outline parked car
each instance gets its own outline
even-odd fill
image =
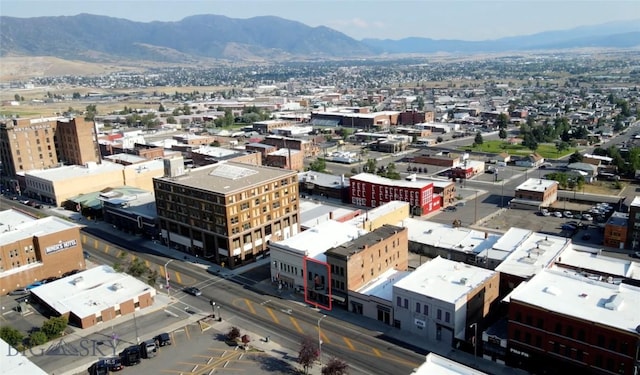
[[[551,215],[551,213],[546,209],[541,209],[541,215],[547,217]]]
[[[583,220],[592,221],[593,219],[593,218],[590,214],[586,213],[587,214],[583,214],[582,217]]]
[[[122,370],[124,367],[122,364],[121,358],[117,357],[112,357],[104,359],[104,361],[110,371],[114,372]]]
[[[591,235],[587,233],[583,235],[582,235],[581,239],[584,240],[589,240],[591,239]]]
[[[16,296],[26,295],[30,294],[30,290],[26,288],[19,288],[9,292],[9,295]]]
[[[554,214],[554,216],[558,218],[562,218],[563,215],[562,214],[560,211],[555,211]]]
[[[573,231],[577,229],[577,227],[573,225],[569,224],[563,224],[561,228],[563,230]]]
[[[157,346],[161,347],[163,346],[170,345],[172,344],[170,336],[168,333],[162,333],[154,337],[154,339],[157,344]]]
[[[201,290],[195,287],[187,287],[182,290],[186,293],[194,296],[198,296],[202,295],[202,294]]]
[[[640,252],[637,251],[633,253],[632,252],[631,257],[637,258],[640,258]]]
[[[568,211],[564,211],[563,214],[564,217],[567,218],[573,218],[573,216],[572,212]]]
[[[109,368],[107,364],[106,364],[104,360],[99,360],[91,365],[88,370],[88,371],[90,375],[108,375],[109,373]]]

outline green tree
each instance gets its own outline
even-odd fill
[[[369,173],[375,173],[377,168],[377,163],[376,159],[367,159],[367,161],[363,167],[363,171]]]
[[[72,97],[72,99],[79,99],[81,98],[81,94],[78,92],[73,92]]]
[[[442,143],[444,139],[442,138],[444,137],[439,136],[436,138],[436,142],[438,143]]]
[[[166,109],[162,103],[159,105],[158,112],[165,112],[166,110]]]
[[[483,143],[483,138],[481,132],[478,131],[475,136],[474,141],[475,144],[478,145],[482,145]]]
[[[172,115],[173,116],[168,116],[166,119],[166,123],[169,124],[176,124],[177,122],[174,116]]]
[[[425,105],[425,104],[424,100],[422,96],[418,96],[416,99],[416,105],[418,110],[423,110]]]
[[[504,129],[500,129],[499,132],[499,138],[502,139],[506,139],[507,137],[507,131]]]
[[[21,97],[19,94],[15,94],[14,96],[14,100],[16,101],[20,101]]]
[[[309,170],[319,172],[324,172],[326,169],[326,164],[325,160],[321,158],[318,158],[309,164]]]
[[[67,327],[68,323],[68,317],[62,316],[60,317],[53,317],[46,320],[41,327],[41,331],[50,339],[58,337],[62,334]]]
[[[139,277],[145,274],[149,271],[149,269],[146,265],[141,259],[137,258],[135,258],[131,264],[129,266],[127,273],[135,277]]]
[[[147,278],[147,284],[151,286],[155,286],[156,285],[156,281],[158,277],[158,271],[156,270],[154,270],[150,272]]]
[[[383,176],[390,179],[398,180],[402,179],[400,174],[396,169],[395,163],[391,162],[387,165],[385,172]]]
[[[568,162],[571,163],[581,162],[583,159],[583,155],[577,151],[576,151],[571,155],[570,156]]]
[[[24,337],[22,333],[18,330],[12,327],[8,326],[2,326],[0,329],[0,337],[11,346],[15,347],[22,343]]]
[[[29,336],[28,340],[31,347],[36,346],[44,344],[48,341],[48,338],[46,334],[40,330],[36,330],[38,331],[33,331]]]
[[[94,121],[94,119],[97,114],[98,113],[96,104],[89,104],[91,105],[87,105],[85,109],[85,120],[90,121]]]
[[[506,129],[508,125],[509,121],[509,116],[505,113],[500,113],[498,116],[497,120],[497,124],[499,129]]]

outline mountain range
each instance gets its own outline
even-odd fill
[[[336,59],[374,57],[387,54],[472,53],[582,48],[587,47],[614,48],[630,48],[640,46],[640,20],[580,27],[568,30],[556,31],[484,41],[440,40],[425,38],[407,38],[398,40],[366,39],[359,41],[325,26],[311,27],[301,23],[273,16],[256,17],[248,19],[235,19],[218,15],[199,15],[187,17],[177,22],[138,22],[117,18],[87,14],[80,14],[75,16],[20,18],[0,16],[0,56],[54,56],[59,58],[97,62],[115,62],[121,60],[149,60],[161,62],[194,62],[209,59],[236,61],[259,61]]]

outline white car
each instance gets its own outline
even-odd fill
[[[555,217],[562,218],[563,215],[562,214],[560,211],[556,211],[553,213]]]
[[[544,209],[542,211],[541,209],[541,214],[546,217],[550,216],[551,214],[548,210]]]
[[[569,211],[564,211],[564,213],[563,214],[565,218],[573,218],[573,214]]]
[[[593,217],[589,214],[586,213],[582,215],[582,219],[589,221],[592,221],[593,219]]]

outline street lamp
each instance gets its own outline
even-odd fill
[[[215,312],[216,302],[212,300],[210,300],[210,304],[212,308],[213,318],[215,318]]]
[[[175,259],[169,259],[164,265],[165,278],[166,284],[165,284],[167,291],[168,297],[170,294],[170,289],[169,280],[170,280],[167,267],[169,263],[173,261]]]
[[[474,326],[473,348],[474,346],[474,357],[477,357],[477,323],[474,323],[469,326],[470,328]]]
[[[319,343],[318,354],[319,352],[318,359],[321,366],[321,348],[322,344],[321,335],[321,331],[320,324],[323,319],[326,318],[326,315],[321,315],[323,316],[319,318],[317,323],[318,329],[318,345]]]
[[[222,321],[221,312],[221,306],[219,305],[217,305],[216,308],[218,312],[218,321],[220,322]]]

